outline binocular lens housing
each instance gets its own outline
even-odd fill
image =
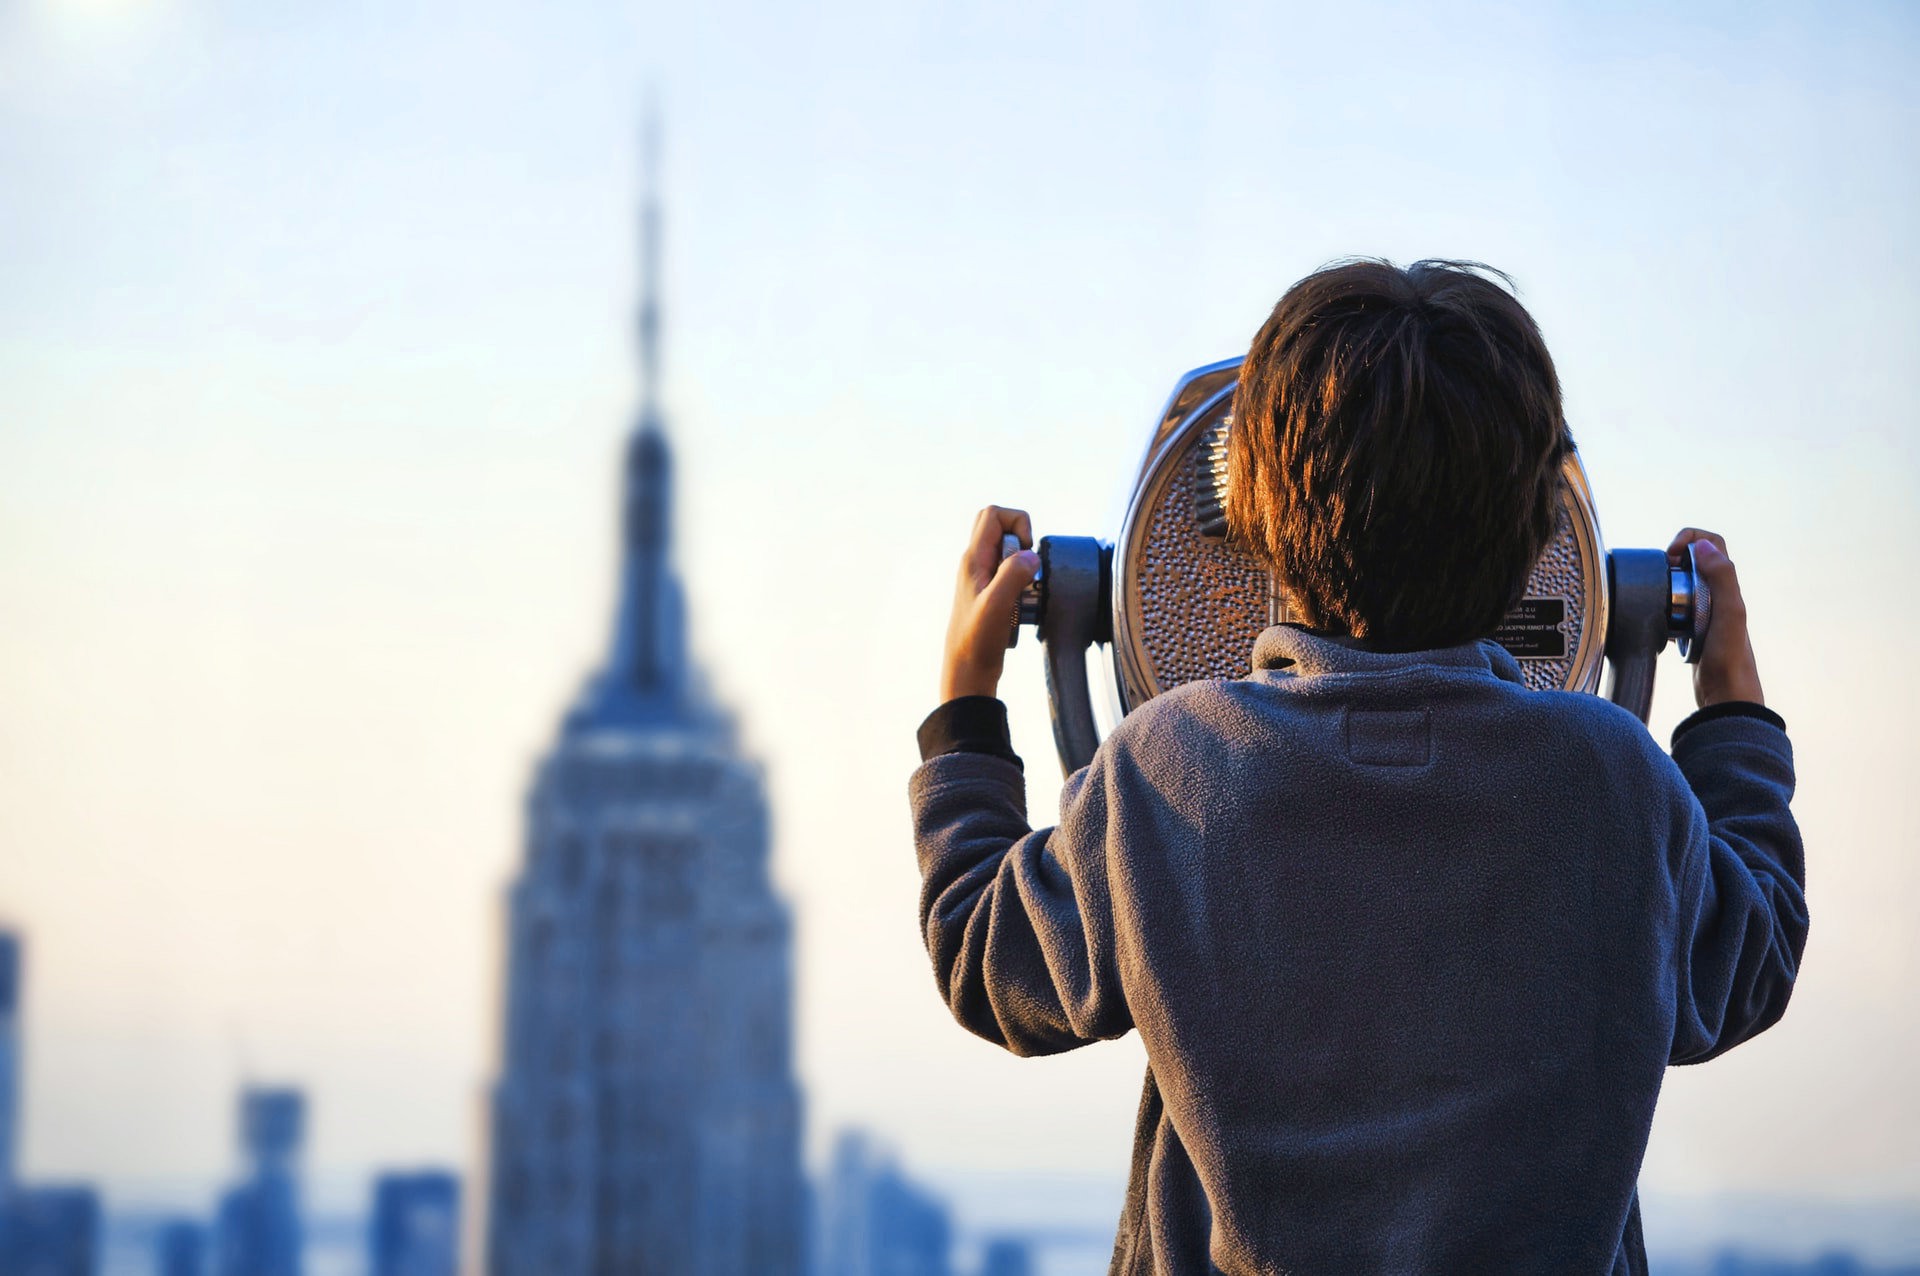
[[[1286,591],[1259,560],[1231,541],[1225,516],[1232,399],[1240,362],[1237,358],[1197,370],[1181,380],[1153,432],[1119,536],[1111,546],[1088,537],[1045,537],[1039,543],[1041,571],[1019,600],[1008,645],[1015,644],[1020,625],[1035,624],[1047,649],[1046,665],[1057,747],[1069,773],[1090,759],[1098,743],[1086,680],[1085,650],[1093,644],[1110,644],[1122,713],[1188,680],[1244,677],[1257,634],[1291,617]],[[1690,555],[1670,566],[1661,550],[1605,550],[1583,465],[1575,453],[1564,464],[1560,510],[1554,535],[1531,575],[1522,598],[1493,637],[1517,659],[1529,688],[1597,692],[1606,666],[1612,672],[1606,694],[1645,720],[1650,710],[1653,661],[1671,639],[1687,659],[1697,660],[1710,617],[1710,594]],[[1003,541],[1003,557],[1020,549],[1012,536]]]

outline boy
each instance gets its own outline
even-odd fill
[[[997,690],[1009,613],[1038,564],[1030,550],[997,562],[1004,532],[1031,544],[1027,515],[991,507],[981,514],[962,562],[937,709],[919,731],[924,762],[911,782],[925,939],[941,991],[962,1025],[1020,1055],[1052,1053],[1138,1029],[1150,1063],[1113,1273],[1644,1273],[1635,1183],[1665,1066],[1716,1056],[1778,1020],[1794,980],[1807,928],[1790,748],[1781,719],[1764,707],[1736,573],[1720,537],[1688,528],[1669,552],[1693,543],[1715,605],[1695,683],[1700,709],[1676,729],[1670,759],[1632,715],[1594,695],[1526,691],[1515,661],[1489,639],[1550,537],[1568,438],[1554,366],[1531,318],[1507,290],[1467,264],[1359,262],[1322,269],[1289,289],[1254,341],[1235,397],[1228,521],[1237,541],[1265,559],[1306,621],[1262,633],[1245,679],[1182,685],[1135,710],[1063,788],[1059,826],[1032,832]]]

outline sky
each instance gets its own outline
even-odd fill
[[[1718,1062],[1669,1075],[1642,1182],[1666,1195],[1774,1194],[1919,1203],[1919,854],[1912,564],[1920,546],[1919,10],[1903,4],[1534,5],[582,4],[0,0],[0,915],[28,935],[26,1170],[98,1178],[130,1198],[226,1173],[240,1080],[295,1080],[314,1094],[314,1164],[343,1180],[376,1165],[474,1161],[496,1052],[502,915],[531,768],[609,635],[619,448],[633,416],[639,117],[651,84],[665,113],[666,391],[681,482],[677,529],[699,654],[769,772],[777,818],[776,877],[798,916],[799,1054],[814,1148],[846,1123],[876,1128],[929,1173],[1123,1176],[1143,1058],[1134,1040],[1023,1062],[968,1037],[945,1014],[919,944],[905,786],[934,687],[954,557],[980,504],[1023,505],[1042,531],[1112,536],[1144,435],[1180,372],[1239,352],[1288,282],[1338,255],[1475,257],[1509,271],[1554,350],[1608,544],[1660,546],[1684,523],[1725,532],[1741,570],[1767,695],[1793,731],[1814,930],[1784,1024]],[[1037,645],[1015,651],[1005,687],[1039,819],[1055,800]],[[1669,656],[1651,724],[1662,739],[1690,706],[1683,667]]]

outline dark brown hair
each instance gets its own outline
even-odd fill
[[[1556,525],[1562,461],[1571,449],[1555,368],[1537,327],[1498,273],[1476,263],[1430,260],[1402,269],[1378,259],[1334,263],[1299,281],[1283,295],[1252,344],[1235,395],[1229,448],[1228,521],[1234,539],[1265,560],[1285,586],[1297,618],[1399,651],[1451,645],[1488,637],[1515,603]]]

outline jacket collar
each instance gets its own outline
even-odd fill
[[[1257,637],[1252,654],[1252,676],[1310,677],[1337,674],[1391,673],[1421,667],[1487,672],[1505,681],[1525,684],[1521,669],[1512,654],[1490,639],[1449,647],[1414,651],[1390,652],[1371,650],[1354,638],[1319,632],[1298,624],[1286,623],[1267,628]]]

